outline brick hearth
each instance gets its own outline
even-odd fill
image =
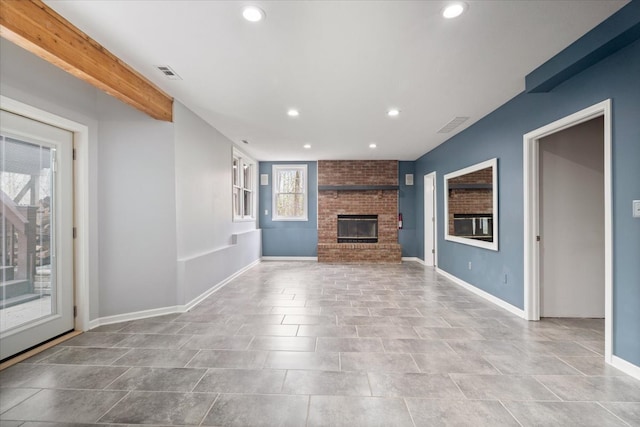
[[[398,243],[397,219],[398,211],[398,190],[375,189],[343,190],[339,189],[323,190],[321,186],[398,186],[398,161],[318,161],[318,184],[320,188],[318,199],[318,262],[382,263],[401,263],[401,247]],[[378,243],[337,243],[337,215],[378,215]]]

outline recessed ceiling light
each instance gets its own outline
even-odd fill
[[[378,146],[374,143],[370,143],[372,144],[369,144],[369,148],[374,149]]]
[[[465,11],[467,7],[465,3],[454,3],[445,7],[442,12],[443,17],[449,19],[454,18],[459,16]]]
[[[311,144],[304,144],[304,146],[302,146],[306,149],[310,149],[311,148]]]
[[[295,109],[291,109],[286,113],[291,117],[298,117],[299,115],[299,111]]]
[[[259,22],[265,18],[265,12],[261,9],[255,6],[248,6],[243,9],[242,14],[244,18],[248,21],[253,22]]]
[[[396,117],[400,114],[400,110],[396,109],[390,109],[389,111],[388,109],[387,115],[390,117]]]

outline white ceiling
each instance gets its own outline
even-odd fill
[[[525,76],[626,4],[628,0],[586,1],[467,1],[468,11],[460,17],[449,21],[440,16],[446,1],[132,1],[45,1],[52,8],[260,160],[379,159],[414,160],[523,91]],[[245,21],[240,13],[247,4],[259,5],[266,13],[266,19],[258,24]],[[455,116],[470,116],[469,120],[448,135],[436,133]],[[181,81],[167,80],[154,66],[169,65],[182,77]],[[398,118],[387,118],[386,111],[393,106],[402,110]],[[294,119],[286,115],[288,108],[299,108],[300,116]],[[375,150],[367,148],[372,141],[378,145]],[[309,150],[302,148],[306,142],[313,146]]]

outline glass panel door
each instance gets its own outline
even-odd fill
[[[73,329],[73,253],[72,230],[73,222],[71,154],[73,140],[70,132],[4,111],[0,112],[0,360]]]

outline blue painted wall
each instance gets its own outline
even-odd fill
[[[402,247],[402,257],[417,257],[416,246],[416,226],[415,203],[415,183],[416,179],[415,172],[415,162],[411,161],[400,161],[398,166],[399,176],[399,196],[398,200],[399,206],[399,212],[403,214],[403,229],[399,230],[399,242]],[[407,186],[405,183],[405,174],[414,174],[414,186]]]
[[[259,162],[259,174],[269,174],[269,185],[259,185],[259,208],[258,212],[259,226],[262,230],[262,256],[283,256],[316,257],[317,253],[317,162],[287,161],[289,162]],[[272,221],[272,166],[282,164],[306,164],[308,168],[308,221]],[[269,211],[266,216],[264,210]]]
[[[423,260],[423,175],[437,170],[438,217],[443,219],[443,175],[450,172],[493,157],[498,157],[499,185],[499,252],[481,249],[444,240],[442,227],[438,226],[438,264],[440,268],[521,309],[524,305],[523,268],[523,135],[533,130],[609,98],[612,98],[613,120],[612,127],[613,201],[613,267],[614,283],[613,354],[640,367],[640,219],[631,218],[631,201],[640,197],[640,41],[637,40],[563,82],[547,93],[522,93],[450,140],[418,159],[415,164],[416,178],[415,194],[417,254]],[[466,267],[470,260],[473,266],[471,271]],[[502,281],[506,273],[508,278],[507,284]]]

